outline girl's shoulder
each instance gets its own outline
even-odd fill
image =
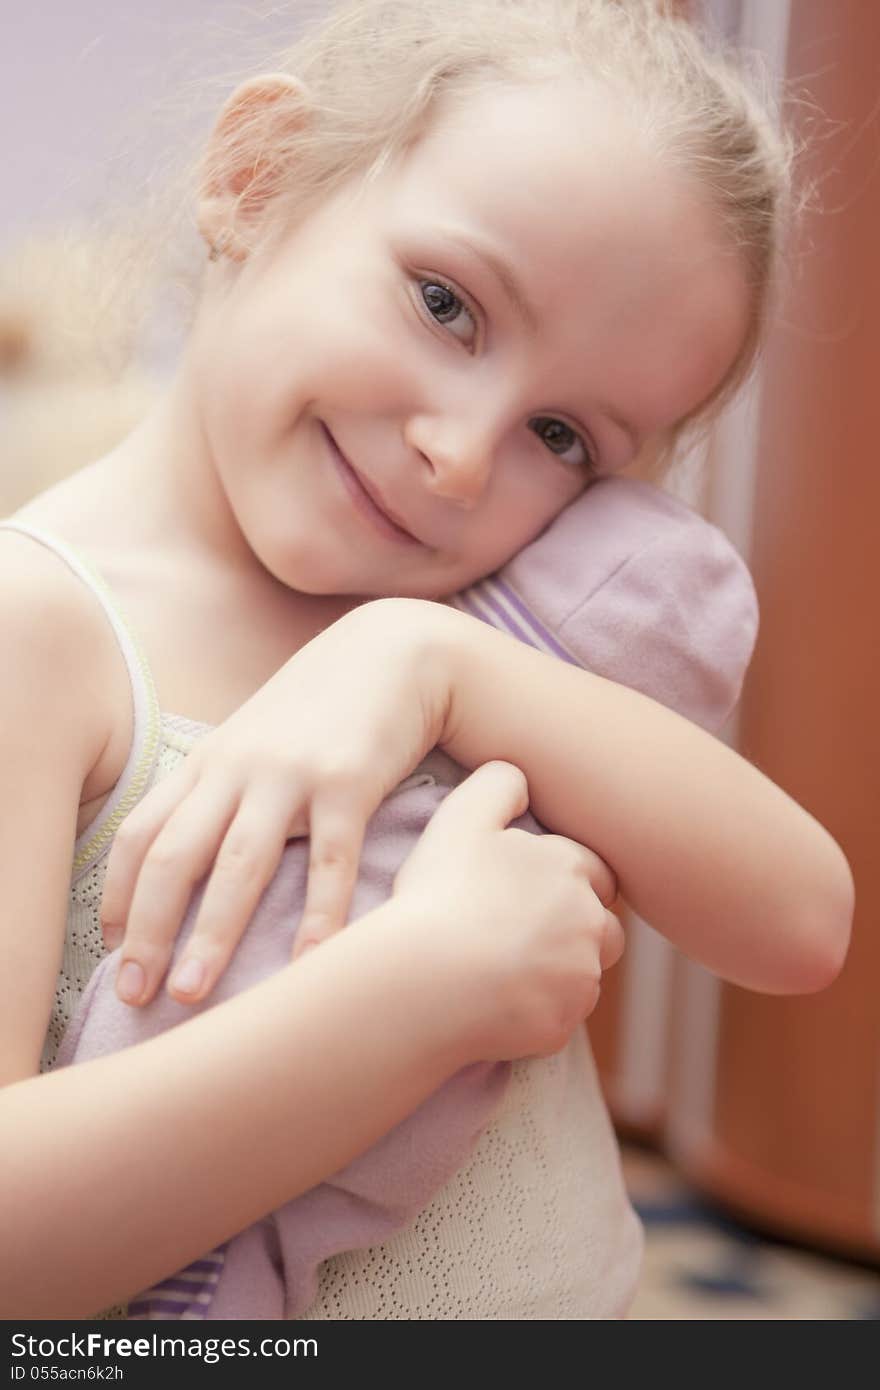
[[[71,852],[79,804],[90,778],[102,768],[110,744],[109,703],[103,697],[115,674],[101,626],[102,614],[84,585],[50,550],[27,535],[0,528],[0,852],[0,1014],[0,1086],[35,1073],[43,1044],[63,939],[71,872]]]
[[[131,701],[128,674],[117,641],[100,602],[57,552],[28,533],[0,526],[0,672],[0,704],[29,711],[32,725],[43,724],[47,743],[56,735],[67,740],[69,753],[82,759],[84,802],[114,784],[124,766],[131,739]],[[28,514],[25,510],[8,519],[14,525]]]

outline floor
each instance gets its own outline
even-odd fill
[[[631,1196],[646,1228],[646,1253],[642,1282],[630,1315],[635,1320],[880,1320],[880,1270],[786,1244],[774,1242],[740,1225],[687,1186],[663,1158],[652,1151],[627,1144],[623,1146],[624,1171]]]

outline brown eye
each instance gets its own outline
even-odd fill
[[[593,469],[595,465],[590,453],[580,436],[562,421],[552,417],[535,417],[528,425],[552,452],[575,466]],[[574,451],[574,457],[567,459],[566,455]]]
[[[458,299],[447,286],[431,282],[424,282],[422,289],[422,295],[429,312],[440,322],[446,323],[456,318],[463,307]]]
[[[443,282],[421,278],[418,282],[420,296],[428,312],[434,321],[443,326],[448,327],[455,337],[466,347],[470,347],[473,343],[477,327],[475,316],[459,295]]]

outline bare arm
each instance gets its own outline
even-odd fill
[[[149,1042],[109,1057],[7,1086],[0,1091],[0,1222],[4,1247],[0,1270],[0,1309],[3,1317],[85,1317],[165,1276],[335,1171],[400,1121],[466,1059],[453,1049],[457,1022],[448,1007],[449,992],[427,978],[414,933],[412,954],[400,948],[409,935],[394,928],[392,902],[266,982]]]
[[[132,812],[113,846],[104,907],[113,922],[128,923],[124,954],[151,969],[147,998],[159,987],[187,896],[169,888],[162,861],[171,851],[185,889],[216,855],[214,903],[189,937],[188,955],[208,958],[211,988],[245,928],[251,908],[230,893],[237,864],[221,862],[233,829],[202,812],[198,838],[180,844],[174,816],[205,783],[238,801],[267,795],[259,769],[279,762],[291,790],[282,830],[309,828],[309,884],[300,937],[317,941],[342,928],[350,904],[366,822],[383,797],[438,743],[468,769],[495,758],[513,762],[526,773],[533,809],[545,826],[596,851],[616,873],[622,894],[640,914],[686,953],[727,979],[769,994],[818,991],[833,981],[845,958],[853,910],[853,884],[848,864],[838,845],[817,821],[743,758],[687,721],[643,695],[546,656],[452,607],[421,599],[384,598],[361,605],[311,641],[190,757],[176,784]],[[236,831],[239,855],[253,834],[243,822]],[[251,885],[261,892],[269,871]]]
[[[528,778],[532,810],[545,826],[591,847],[615,870],[624,899],[673,943],[726,979],[768,993],[807,992],[825,987],[838,974],[847,950],[855,894],[849,866],[838,845],[820,824],[758,770],[719,741],[648,698],[542,654],[452,608],[432,604],[433,612],[422,611],[450,698],[440,745],[467,768],[494,757],[520,765]]]

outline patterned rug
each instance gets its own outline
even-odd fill
[[[629,1317],[636,1320],[880,1320],[880,1272],[870,1267],[772,1240],[740,1224],[690,1188],[660,1154],[628,1144],[623,1145],[623,1162],[627,1185],[646,1230],[646,1253],[642,1281]]]

